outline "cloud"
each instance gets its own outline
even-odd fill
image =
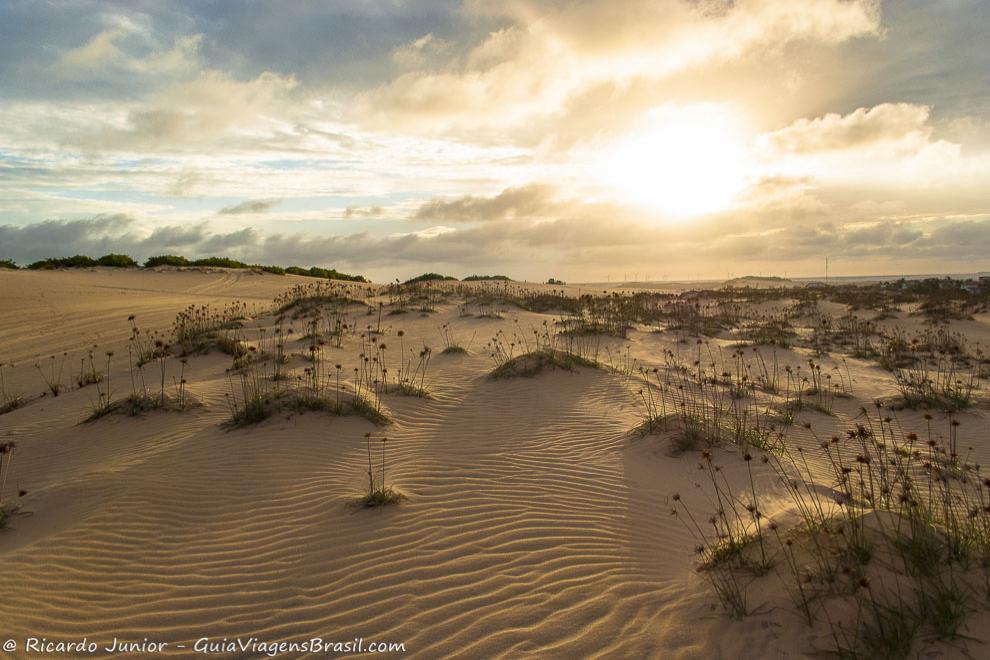
[[[363,233],[322,235],[298,233],[266,233],[252,227],[221,232],[206,222],[144,229],[139,221],[126,215],[100,216],[82,220],[52,220],[22,227],[0,225],[1,256],[23,263],[51,256],[123,252],[142,260],[155,254],[178,253],[191,257],[222,255],[257,263],[331,266],[371,275],[383,281],[437,267],[460,275],[479,267],[495,268],[520,278],[540,279],[556,272],[572,279],[601,277],[617,268],[684,277],[699,272],[721,274],[721,268],[755,270],[817,269],[825,254],[843,262],[860,264],[860,272],[896,272],[909,263],[942,263],[944,272],[979,269],[990,246],[990,214],[967,216],[936,216],[892,218],[880,222],[848,215],[844,220],[831,220],[828,213],[762,215],[758,222],[710,220],[687,226],[662,226],[639,222],[627,216],[599,216],[597,207],[582,208],[580,202],[561,203],[559,216],[537,221],[517,218],[460,228],[441,225],[379,237]]]
[[[789,43],[806,40],[835,43],[862,36],[879,34],[879,3],[874,0],[795,0],[784,3],[771,0],[741,0],[732,3],[631,0],[620,2],[537,2],[533,0],[517,0],[505,3],[468,2],[466,13],[503,23],[457,59],[445,53],[364,95],[360,112],[385,124],[399,119],[428,130],[514,126],[559,111],[575,96],[608,81],[627,83],[643,77],[655,81],[690,68],[721,63],[753,53],[773,53]]]
[[[152,31],[137,24],[125,16],[117,15],[103,19],[110,25],[96,34],[84,44],[64,51],[58,60],[57,69],[65,77],[86,80],[130,74],[168,78],[196,72],[201,66],[200,49],[203,38],[202,34],[177,35],[169,47],[164,47]]]
[[[382,206],[375,205],[374,206],[366,207],[348,206],[344,211],[343,216],[345,219],[368,218],[374,218],[382,216],[385,212]]]
[[[879,144],[888,146],[897,151],[916,151],[929,146],[933,128],[928,124],[931,108],[924,105],[905,103],[885,103],[869,108],[860,108],[846,115],[831,113],[812,119],[802,118],[784,128],[766,134],[763,139],[767,146],[781,153],[790,154],[803,154],[827,151],[859,149]]]
[[[540,184],[531,184],[523,187],[507,189],[491,197],[465,196],[455,199],[437,198],[424,203],[413,213],[413,219],[455,222],[482,222],[514,218],[534,218],[543,215],[553,208],[554,188]]]
[[[946,211],[949,207],[965,201],[972,208],[986,208],[979,200],[979,191],[990,172],[990,154],[983,152],[964,153],[963,145],[939,138],[931,119],[931,109],[928,105],[903,103],[884,103],[869,108],[863,107],[846,114],[830,113],[814,118],[801,118],[784,127],[758,136],[753,142],[762,175],[770,178],[803,179],[813,186],[839,188],[862,195],[865,189],[875,196],[884,196],[926,207],[933,199],[940,199]]]
[[[208,69],[193,80],[175,83],[152,95],[148,100],[129,110],[118,125],[105,123],[94,130],[82,128],[65,139],[83,149],[101,151],[113,150],[200,151],[209,146],[216,146],[229,152],[257,148],[270,148],[274,140],[292,124],[285,121],[291,114],[288,95],[298,84],[293,77],[264,72],[254,79],[245,81],[233,79],[223,72]]]
[[[260,199],[256,200],[249,200],[233,205],[221,208],[218,214],[223,215],[254,214],[267,212],[281,201],[280,199]]]
[[[448,55],[452,47],[451,43],[437,37],[432,32],[400,46],[391,52],[391,59],[403,69],[417,69],[428,65],[431,60]]]

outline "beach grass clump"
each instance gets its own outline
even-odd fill
[[[216,349],[235,357],[243,356],[246,350],[241,340],[224,332],[239,327],[247,312],[247,304],[240,302],[235,302],[218,309],[207,305],[191,305],[177,315],[172,325],[172,339],[181,356],[207,352]]]
[[[112,388],[114,384],[111,378],[111,369],[114,352],[107,351],[105,370],[94,383],[97,389],[97,399],[91,407],[90,413],[84,422],[93,422],[109,415],[120,414],[134,417],[153,410],[170,411],[185,411],[199,404],[188,392],[185,371],[188,361],[185,357],[178,359],[180,369],[169,378],[169,361],[173,359],[167,354],[161,354],[156,360],[157,374],[146,373],[147,365],[136,360],[132,349],[129,356],[130,393],[121,397],[115,397]]]
[[[574,371],[577,367],[599,368],[598,363],[581,356],[550,348],[542,348],[537,350],[512,357],[498,365],[490,373],[491,378],[533,377],[548,370],[558,369],[566,371]]]
[[[921,408],[954,412],[966,409],[972,406],[976,397],[977,385],[975,373],[970,369],[961,369],[954,361],[943,356],[933,361],[922,360],[915,366],[895,370],[894,374],[897,386],[901,393],[905,407],[911,408]]]
[[[0,402],[0,415],[6,414],[23,406],[25,402],[22,396],[12,396]]]
[[[761,390],[745,351],[738,349],[726,356],[706,343],[698,341],[695,345],[694,361],[690,364],[683,363],[671,352],[666,353],[664,367],[639,367],[638,373],[643,386],[637,393],[645,412],[643,421],[635,430],[641,435],[656,433],[671,433],[672,451],[676,454],[727,444],[739,446],[744,450],[754,447],[769,452],[779,451],[783,445],[788,424],[782,424],[771,398]]]
[[[961,639],[972,613],[986,608],[990,575],[990,479],[981,476],[979,467],[959,457],[955,444],[957,420],[949,420],[947,433],[939,434],[930,422],[925,436],[903,432],[895,417],[878,405],[873,415],[864,410],[862,420],[843,436],[819,437],[810,423],[805,425],[818,449],[788,443],[778,453],[744,454],[749,478],[741,485],[731,483],[708,449],[702,455],[698,470],[705,476],[703,490],[715,513],[706,518],[697,515],[675,494],[673,512],[696,538],[701,569],[727,613],[735,618],[746,614],[747,589],[764,569],[783,581],[790,603],[804,623],[832,639],[838,657],[904,658],[910,656],[920,638]],[[770,515],[753,476],[756,470],[776,478],[788,494],[785,510],[791,511],[787,530]]]
[[[341,308],[355,305],[367,308],[368,304],[356,296],[369,297],[375,294],[375,288],[369,287],[361,288],[355,285],[334,281],[320,281],[307,284],[295,285],[274,299],[274,310],[276,314],[291,314],[294,318],[309,315],[316,309],[327,306]]]
[[[386,450],[388,438],[383,436],[379,439],[374,439],[371,433],[366,433],[365,438],[368,462],[368,469],[367,474],[369,482],[368,487],[363,496],[357,502],[362,506],[368,508],[374,508],[399,504],[406,496],[387,484],[386,479]],[[376,445],[380,447],[380,463],[374,459],[372,448]],[[381,467],[379,468],[376,475],[376,467]]]
[[[96,367],[94,355],[92,350],[85,356],[80,358],[80,366],[79,371],[74,379],[79,389],[100,382],[102,377]]]
[[[450,323],[444,323],[438,329],[443,347],[440,353],[443,355],[464,355],[468,353],[468,349],[460,342],[455,332]],[[474,340],[475,334],[468,343],[469,347]]]
[[[20,407],[25,403],[24,399],[21,395],[16,393],[8,387],[7,378],[5,371],[7,367],[13,367],[13,363],[0,363],[0,415],[8,413]]]
[[[17,444],[12,441],[0,442],[0,529],[6,526],[12,516],[19,511],[19,507],[16,501],[12,502],[5,498],[5,493],[7,485],[12,469]],[[18,498],[23,497],[27,492],[18,489],[17,494]]]
[[[433,397],[427,389],[417,384],[407,381],[403,381],[389,387],[388,392],[398,394],[405,396],[416,397],[424,399],[432,399]]]
[[[43,362],[40,361],[35,363],[35,368],[41,376],[46,386],[46,394],[50,393],[53,397],[57,397],[64,389],[63,375],[65,363],[67,358],[67,353],[63,353],[59,358],[53,355]]]
[[[158,410],[182,411],[187,409],[193,404],[192,399],[187,396],[184,402],[180,399],[167,394],[163,397],[144,393],[132,393],[122,398],[108,401],[105,396],[99,405],[93,407],[91,414],[83,422],[92,422],[112,414],[119,414],[134,417],[151,411]]]
[[[128,350],[132,360],[140,366],[171,354],[171,345],[167,343],[166,338],[156,331],[154,332],[149,329],[142,330],[138,327],[135,314],[130,314],[127,319],[131,326]]]
[[[364,507],[371,508],[394,505],[399,503],[406,497],[389,486],[367,492],[360,502]]]
[[[495,366],[489,373],[491,378],[532,377],[547,370],[558,369],[572,372],[579,367],[603,368],[598,359],[599,342],[597,337],[579,338],[559,332],[550,322],[544,320],[541,327],[532,327],[528,333],[517,326],[511,336],[501,330],[486,344],[486,349]]]
[[[386,389],[381,379],[388,371],[371,372],[373,361],[362,359],[363,368],[354,369],[355,380],[350,389],[341,379],[344,365],[337,363],[330,367],[326,362],[322,345],[313,345],[309,357],[309,362],[299,379],[291,378],[277,352],[267,352],[254,360],[238,362],[236,367],[227,371],[230,390],[225,396],[231,415],[224,424],[229,427],[243,427],[258,423],[277,413],[323,412],[333,415],[359,415],[377,425],[386,425],[392,421],[382,405],[381,396]]]
[[[377,403],[369,397],[361,394],[351,395],[348,401],[349,410],[355,414],[362,417],[376,425],[383,426],[391,423],[391,419],[388,414],[384,411],[379,402]]]

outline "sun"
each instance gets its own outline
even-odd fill
[[[746,186],[746,144],[738,116],[721,106],[709,103],[675,107],[664,106],[648,112],[643,122],[606,150],[598,161],[595,177],[614,190],[624,201],[651,209],[672,220],[687,219],[726,210],[732,207]]]

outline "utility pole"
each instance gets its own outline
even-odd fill
[[[828,281],[829,273],[828,274],[829,268],[829,258],[826,254],[825,259],[825,282],[827,285]]]

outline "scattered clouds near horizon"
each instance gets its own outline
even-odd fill
[[[587,209],[572,201],[555,209],[558,219],[536,222],[516,218],[459,229],[438,225],[419,231],[380,236],[365,233],[325,236],[302,233],[266,233],[250,228],[216,232],[208,223],[142,229],[138,221],[122,214],[75,220],[51,220],[20,227],[0,224],[0,245],[21,256],[22,264],[52,256],[52,245],[62,246],[58,253],[98,255],[121,251],[140,259],[159,254],[180,254],[190,257],[225,255],[251,262],[296,265],[321,264],[387,281],[422,273],[424,262],[461,277],[478,272],[506,272],[519,279],[540,280],[553,276],[579,281],[589,267],[613,279],[636,272],[657,280],[756,273],[784,275],[817,274],[821,267],[821,255],[830,254],[834,263],[854,274],[881,274],[891,269],[919,267],[928,260],[945,260],[956,267],[947,272],[978,271],[990,247],[990,214],[952,217],[918,216],[836,223],[814,213],[796,223],[792,216],[779,216],[774,227],[743,228],[732,234],[717,233],[717,220],[684,227],[659,227],[617,217],[605,223],[589,224],[588,216],[599,217],[599,209]],[[720,263],[722,271],[698,271],[699,263]],[[857,266],[866,262],[872,269]]]
[[[918,0],[734,0],[528,0],[379,4],[336,2],[284,6],[72,0],[59,6],[15,2],[0,9],[0,257],[27,261],[61,252],[226,253],[259,262],[307,261],[390,278],[442,267],[462,275],[479,269],[530,278],[598,279],[619,269],[682,276],[771,269],[815,272],[826,253],[851,272],[989,269],[983,236],[990,213],[985,191],[990,171],[990,53],[972,46],[974,26],[990,21],[990,5],[972,0],[936,4]]]

